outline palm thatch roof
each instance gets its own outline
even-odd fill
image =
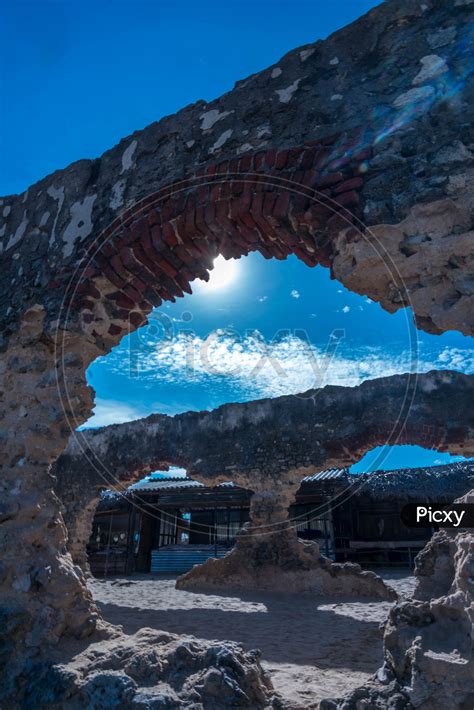
[[[359,487],[355,495],[362,496],[368,496],[375,499],[396,499],[400,501],[428,501],[451,502],[474,488],[474,460],[445,465],[422,468],[414,468],[391,471],[379,471],[366,474],[357,475],[357,480],[353,483]]]

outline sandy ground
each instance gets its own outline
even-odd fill
[[[323,598],[310,595],[291,595],[279,593],[244,594],[239,592],[219,595],[201,594],[175,590],[175,577],[135,575],[129,578],[109,578],[105,581],[93,580],[90,587],[107,621],[123,626],[125,633],[133,633],[144,626],[210,640],[232,640],[240,642],[246,649],[259,648],[263,656],[263,665],[270,672],[275,688],[281,693],[291,710],[317,708],[322,697],[338,697],[364,682],[382,664],[382,640],[379,625],[387,616],[391,603],[374,599],[363,600],[352,598]],[[408,571],[384,570],[378,572],[403,596],[409,595],[413,587],[413,578]]]

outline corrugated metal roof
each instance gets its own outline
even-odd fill
[[[137,483],[130,487],[130,491],[148,491],[179,490],[197,488],[205,488],[208,486],[189,478],[177,477],[175,478],[166,478],[151,480],[145,480]],[[231,482],[225,482],[216,487],[218,488],[229,487],[235,487],[235,484]]]
[[[315,473],[302,479],[302,482],[312,482],[326,480],[334,480],[344,478],[349,475],[347,469],[334,468]]]
[[[440,466],[392,471],[377,471],[364,474],[350,474],[347,469],[329,469],[304,477],[301,483],[309,483],[330,480],[340,480],[355,487],[355,492],[361,495],[365,494],[383,497],[410,496],[428,500],[450,496],[452,498],[460,497],[473,487],[472,480],[474,473],[474,460],[468,460],[461,462]],[[169,475],[161,478],[150,478],[136,483],[128,489],[131,493],[168,491],[207,488],[203,484],[186,477]],[[217,488],[237,488],[233,482],[224,482]],[[99,507],[105,509],[109,507],[107,500],[101,500]],[[114,497],[123,501],[127,498],[118,494]]]
[[[207,488],[204,484],[187,477],[177,476],[169,476],[157,479],[150,479],[141,481],[131,486],[129,490],[144,492],[171,490],[184,490],[196,488]],[[301,483],[329,480],[335,480],[345,478],[348,474],[346,469],[338,469],[334,468],[319,472],[303,478]],[[233,482],[225,482],[216,487],[221,488],[236,487]]]

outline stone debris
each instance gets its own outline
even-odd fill
[[[243,529],[238,536],[236,545],[232,551],[222,558],[211,558],[201,565],[195,565],[191,570],[177,579],[176,588],[190,591],[199,590],[213,591],[217,589],[254,591],[263,590],[294,594],[309,593],[322,596],[346,595],[397,600],[397,593],[374,572],[362,570],[358,564],[348,563],[335,563],[323,556],[317,543],[299,541],[293,528],[273,534],[262,535],[260,527]]]
[[[76,654],[69,663],[54,662],[40,666],[21,690],[22,706],[81,709],[99,710],[104,708],[145,709],[211,708],[217,710],[233,707],[257,710],[282,708],[281,702],[260,662],[260,652],[256,650],[245,651],[236,643],[203,642],[191,636],[184,638],[146,628],[131,636],[121,635],[109,628],[108,638],[97,641],[92,637],[86,649]]]
[[[412,599],[402,599],[392,607],[384,631],[384,665],[372,681],[342,699],[322,701],[321,710],[357,710],[361,707],[434,710],[467,710],[474,706],[474,681],[473,630],[474,590],[473,580],[474,538],[472,529],[459,531],[452,529],[445,529],[437,533],[417,557],[415,563],[416,588]],[[474,493],[472,492],[454,502],[459,503],[474,504]]]

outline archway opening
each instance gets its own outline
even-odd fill
[[[258,397],[301,392],[310,387],[332,384],[355,384],[368,378],[408,371],[420,371],[451,366],[454,361],[468,372],[472,365],[464,336],[457,334],[414,336],[409,309],[402,309],[396,314],[387,314],[369,299],[350,292],[337,282],[330,280],[328,271],[319,267],[311,270],[295,256],[266,261],[256,252],[235,262],[217,257],[215,279],[198,286],[192,296],[186,294],[175,303],[166,303],[148,316],[148,324],[126,337],[111,354],[92,364],[88,371],[89,381],[98,391],[103,387],[94,415],[86,426],[115,422],[124,421],[158,411],[171,414],[192,410],[209,409],[229,401],[246,401]],[[334,536],[325,535],[323,548],[336,560]],[[425,454],[425,463],[442,462],[448,454]],[[422,449],[413,448],[411,465],[416,466]],[[380,344],[380,331],[391,334]],[[384,468],[388,445],[378,467]],[[314,523],[310,522],[304,535],[310,535]],[[206,533],[208,545],[216,538]],[[125,394],[124,399],[116,398],[121,389]],[[106,393],[112,391],[116,399],[112,401]],[[139,396],[130,400],[134,389]],[[149,569],[149,550],[145,557]]]
[[[75,406],[80,404],[79,421],[83,421],[87,403],[79,395],[84,384],[81,378],[84,365],[99,351],[106,352],[127,332],[135,330],[164,298],[172,301],[186,289],[193,274],[187,267],[181,270],[186,257],[180,250],[180,240],[186,239],[185,253],[190,256],[195,275],[206,275],[210,259],[221,253],[228,257],[237,257],[250,251],[259,250],[267,257],[275,256],[283,259],[292,251],[310,265],[330,263],[333,246],[327,232],[308,205],[311,195],[299,195],[289,207],[288,200],[279,203],[274,194],[267,203],[268,212],[263,229],[254,218],[260,215],[266,199],[258,189],[248,195],[236,206],[228,200],[222,185],[212,199],[207,184],[205,197],[210,205],[224,202],[224,206],[218,214],[205,215],[206,226],[213,235],[212,245],[200,237],[190,239],[186,219],[177,224],[184,208],[193,210],[196,203],[172,196],[168,199],[166,219],[162,222],[154,205],[147,215],[145,224],[142,216],[129,215],[106,232],[107,240],[93,256],[91,264],[72,282],[73,294],[66,294],[67,311],[66,322],[71,329],[65,341],[67,351],[62,359],[61,385],[66,389],[68,413],[76,418]],[[328,204],[323,204],[328,224],[337,234],[348,226],[342,202],[357,203],[356,194],[352,189],[346,198],[337,197],[338,214],[327,215]],[[288,535],[285,561],[293,560],[295,538]],[[253,547],[257,554],[255,559],[272,546],[257,540]],[[459,443],[466,433],[462,430],[451,432],[453,438],[447,444]],[[319,551],[312,545],[309,557],[320,566]],[[281,158],[299,161],[303,155],[297,151],[297,155],[284,152]],[[253,226],[245,225],[243,231],[241,217],[252,214]],[[238,241],[244,232],[253,242],[250,248]],[[77,356],[79,342],[88,344],[79,362]],[[347,185],[339,173],[337,178],[345,186],[334,194],[343,196]],[[387,433],[383,425],[381,431],[372,435],[375,442]],[[298,481],[290,480],[288,484],[290,498]],[[298,301],[300,293],[293,288],[290,297]],[[71,398],[68,386],[72,383],[75,389],[75,398]],[[428,440],[436,439],[437,433],[429,429]],[[235,223],[229,228],[226,221],[230,218],[230,209]],[[290,241],[290,246],[282,246],[281,236]],[[351,153],[344,165],[350,165],[353,157]],[[189,229],[194,232],[197,223],[192,222]],[[324,562],[329,577],[331,567]],[[390,429],[392,420],[383,424]],[[354,178],[358,187],[362,178]],[[229,236],[235,237],[237,248]],[[157,460],[169,460],[166,455]],[[325,202],[333,200],[329,194]],[[350,452],[344,455],[358,457]],[[58,319],[61,327],[66,323]]]

